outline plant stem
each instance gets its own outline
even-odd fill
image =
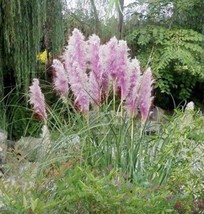
[[[133,178],[134,164],[133,158],[134,152],[134,147],[133,149],[134,145],[134,119],[132,116],[131,121],[131,140],[130,144],[131,143],[129,152],[130,160],[130,174],[131,178]]]
[[[121,107],[121,123],[123,119],[123,101],[121,99],[121,105],[120,103]]]
[[[64,98],[63,101],[66,105],[67,109],[68,119],[68,123],[70,127],[71,125],[70,112],[68,99]]]
[[[113,82],[113,111],[116,112],[116,106],[115,108],[116,102],[116,96],[115,83],[115,79]]]

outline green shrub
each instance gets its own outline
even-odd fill
[[[204,39],[203,35],[198,33],[195,31],[187,29],[169,29],[159,26],[153,26],[143,26],[134,30],[127,35],[127,39],[134,55],[136,55],[141,62],[144,67],[151,66],[155,76],[157,80],[156,86],[158,87],[157,100],[157,104],[162,104],[162,99],[168,97],[165,95],[172,95],[178,104],[183,100],[191,97],[194,88],[197,81],[199,82],[203,82],[203,70],[204,66],[202,60],[202,55],[204,51],[202,44]],[[172,105],[172,100],[168,100],[170,101],[164,105],[163,104],[163,108],[167,108],[171,103]]]

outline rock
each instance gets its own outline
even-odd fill
[[[15,143],[17,142],[9,140],[8,141],[7,139],[5,143],[7,146],[7,150],[11,150],[9,149],[13,150],[15,147]]]
[[[155,121],[160,122],[164,120],[165,116],[167,113],[168,112],[163,109],[159,107],[155,106],[153,106],[150,111],[149,113],[149,117],[148,120],[151,121]]]
[[[6,148],[5,144],[1,144],[3,145],[0,145],[0,179],[3,175],[5,170],[4,169],[4,164],[6,164],[6,157],[7,153],[6,152]]]
[[[0,196],[0,212],[4,210],[5,206]],[[1,197],[3,194],[0,189],[0,193]]]
[[[6,162],[6,147],[2,145],[0,147],[0,165],[3,164],[7,163]]]
[[[76,156],[81,154],[81,142],[80,138],[77,134],[73,134],[73,135],[66,136],[66,138],[59,139],[56,143],[56,149],[55,149],[58,155],[74,155],[72,154],[76,155]]]
[[[7,138],[7,132],[4,130],[0,129],[0,145],[6,142]]]
[[[0,176],[1,178],[4,172],[3,166],[6,162],[6,156],[7,148],[5,143],[7,139],[7,132],[5,130],[1,129],[0,130]]]
[[[15,143],[15,152],[19,157],[24,159],[24,158],[31,162],[36,161],[39,159],[40,152],[42,148],[42,144],[43,140],[42,138],[26,137],[22,137],[20,140]]]
[[[194,102],[190,101],[192,102],[187,103],[186,108],[185,106],[185,111],[194,111],[195,107]]]
[[[149,121],[146,125],[145,129],[145,133],[148,135],[153,135],[151,134],[159,133],[160,129],[161,131],[161,126],[160,122],[154,121]]]

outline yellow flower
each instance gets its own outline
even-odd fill
[[[47,54],[48,54],[47,50],[44,50],[44,51],[38,54],[37,56],[37,60],[38,60],[42,63],[47,64],[48,63],[48,59]]]

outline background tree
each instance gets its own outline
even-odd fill
[[[94,33],[100,36],[103,43],[109,40],[112,36],[116,36],[119,37],[119,22],[118,18],[119,8],[119,4],[115,4],[115,2],[113,2],[106,0],[93,0],[89,1],[85,0],[79,0],[81,1],[76,0],[74,1],[68,0],[67,2],[67,6],[64,17],[65,17],[67,29],[68,29],[68,34],[70,34],[74,28],[77,28],[81,30],[86,37]]]
[[[98,34],[100,33],[100,23],[97,10],[96,7],[95,1],[94,0],[90,0],[92,9],[93,11],[95,22],[95,33]]]
[[[1,108],[6,110],[8,129],[10,129],[11,125],[14,122],[10,112],[14,113],[12,100],[22,100],[20,101],[25,107],[25,100],[21,95],[27,93],[29,84],[30,84],[32,78],[38,76],[36,72],[37,70],[37,63],[36,56],[41,50],[41,48],[48,49],[55,55],[61,48],[64,42],[62,8],[63,6],[62,1],[48,0],[40,1],[42,0],[32,0],[34,1],[26,0],[22,1],[16,0],[6,1],[8,0],[0,0],[0,61],[0,96],[2,101],[5,96],[4,102],[1,102]],[[8,131],[11,138],[11,130]]]
[[[174,0],[170,1],[164,0],[138,0],[128,6],[128,10],[133,11],[126,21],[125,30],[129,43],[132,48],[132,54],[137,56],[141,60],[144,67],[149,66],[153,68],[154,74],[157,78],[156,103],[164,108],[173,108],[186,99],[197,101],[195,102],[202,104],[204,100],[203,96],[204,92],[203,87],[204,55],[203,15],[204,5],[202,0]]]
[[[124,8],[124,0],[119,0],[118,14],[119,20],[118,26],[119,36],[120,40],[123,36],[123,28],[124,14],[123,16]]]

